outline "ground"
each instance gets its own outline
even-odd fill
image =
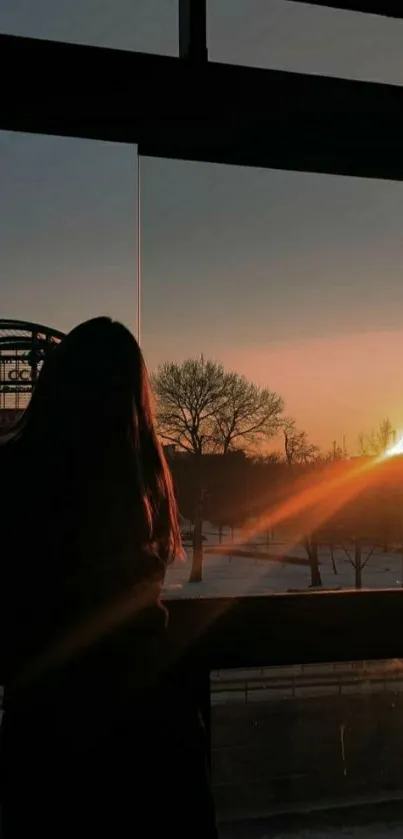
[[[218,544],[217,534],[207,525],[204,532],[207,538],[203,566],[203,582],[188,584],[193,549],[187,549],[187,559],[183,562],[176,562],[169,570],[166,580],[164,594],[168,598],[193,597],[248,596],[270,594],[298,590],[308,590],[310,583],[310,570],[308,566],[290,564],[285,561],[281,563],[264,559],[236,557],[231,558],[229,546],[227,554],[208,553],[206,550],[213,550]],[[402,554],[399,549],[386,553],[377,548],[370,558],[362,573],[364,588],[401,588],[403,583],[403,563]],[[354,587],[355,569],[342,548],[335,551],[335,560],[338,574],[334,574],[329,549],[325,547],[320,549],[320,568],[324,587],[334,589]],[[307,555],[302,545],[275,538],[268,548],[261,537],[249,541],[249,546],[265,552],[270,552],[274,557],[287,556],[306,559]],[[245,544],[245,537],[235,532],[235,541]],[[367,554],[366,548],[363,552],[363,562]],[[229,534],[223,534],[228,540]]]

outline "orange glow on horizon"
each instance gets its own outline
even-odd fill
[[[361,433],[370,434],[387,415],[398,426],[402,424],[403,404],[396,384],[400,379],[400,362],[403,343],[403,331],[379,332],[340,334],[256,345],[244,345],[219,354],[225,365],[240,372],[260,385],[271,388],[283,396],[286,406],[286,413],[294,417],[299,428],[306,430],[312,442],[325,451],[331,450],[334,439],[342,447],[345,434],[347,450],[352,456],[357,453],[358,438]]]

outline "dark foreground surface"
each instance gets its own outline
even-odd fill
[[[348,838],[353,839],[400,839],[403,834],[403,822],[393,826],[375,825],[371,827],[363,828],[357,827],[353,828],[349,827],[333,829],[329,828],[306,830],[302,828],[301,831],[291,832],[277,831],[279,830],[269,825],[254,828],[256,827],[252,825],[240,827],[238,831],[230,830],[221,834],[222,839],[340,839]]]
[[[254,819],[222,824],[220,828],[220,839],[323,839],[343,839],[348,836],[352,839],[396,839],[403,836],[403,796],[401,800],[349,805],[341,807],[276,815],[266,819]]]
[[[396,820],[403,819],[403,811],[396,802],[403,797],[403,693],[347,696],[332,695],[260,703],[226,704],[212,708],[212,739],[213,787],[220,822],[268,818],[285,812],[292,827],[293,813],[334,809],[346,813],[345,806],[366,801],[367,807],[379,802],[394,802],[385,808],[389,820],[395,814]],[[366,816],[356,810],[354,819],[365,820]],[[384,821],[382,812],[379,821]]]

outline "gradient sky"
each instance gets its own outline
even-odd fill
[[[150,368],[166,358],[180,359],[203,352],[284,394],[288,411],[325,448],[345,434],[351,451],[360,430],[369,430],[387,414],[403,432],[403,394],[400,387],[403,352],[403,185],[314,175],[257,170],[145,159],[142,163],[143,296],[143,342]],[[0,287],[2,316],[38,320],[62,329],[97,313],[108,313],[135,327],[136,223],[136,150],[111,144],[1,133],[0,138]],[[280,0],[209,0],[209,49],[210,59],[398,83],[403,82],[403,23],[299,5]],[[0,31],[166,53],[177,54],[176,0],[1,0]]]

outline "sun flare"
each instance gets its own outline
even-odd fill
[[[396,456],[403,454],[403,434],[395,445],[393,445],[386,450],[383,456],[384,458],[388,458]]]

